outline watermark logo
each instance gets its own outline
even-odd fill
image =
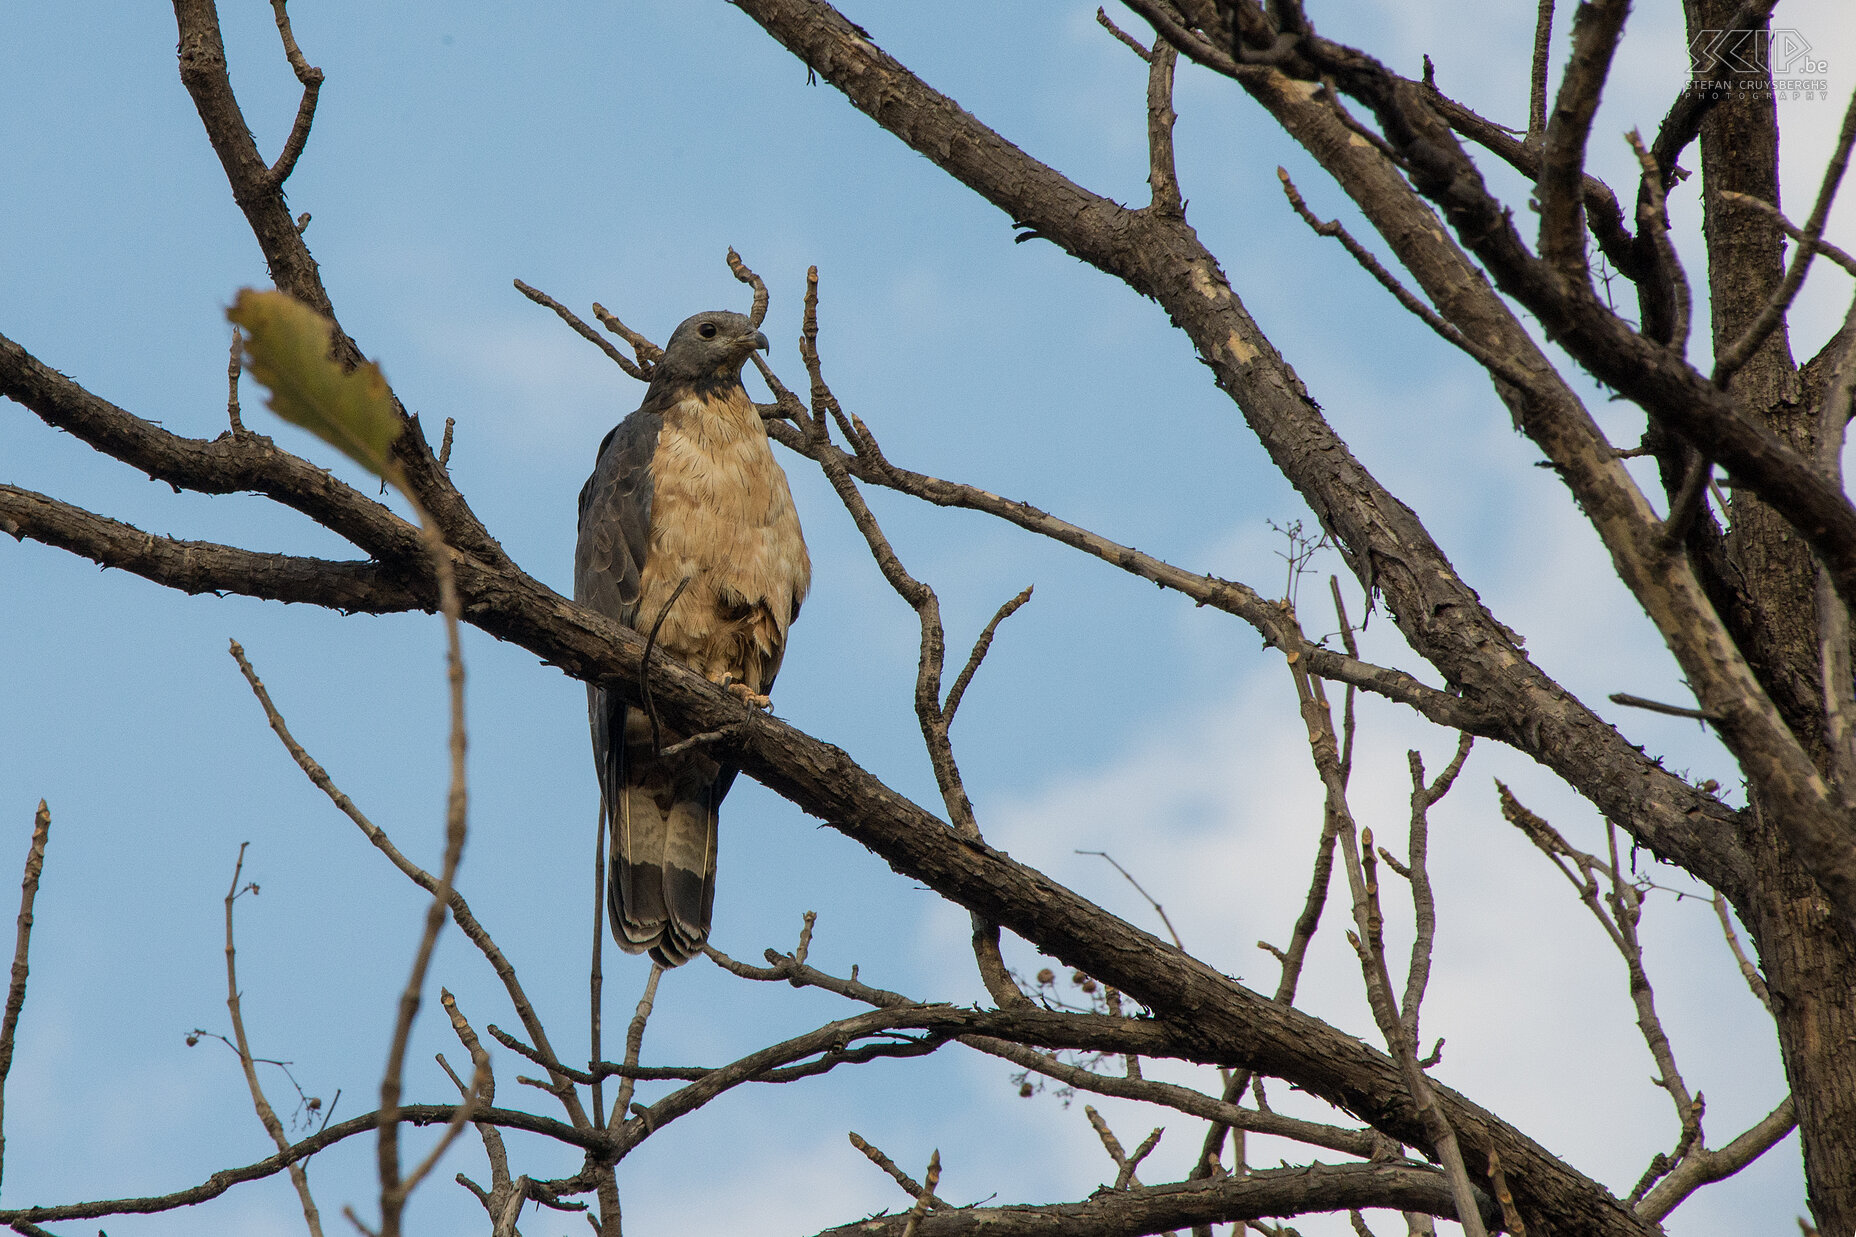
[[[1692,78],[1688,90],[1721,96],[1736,91],[1772,92],[1779,98],[1828,98],[1828,61],[1812,55],[1812,43],[1794,28],[1763,29],[1717,29],[1700,31],[1689,44]]]

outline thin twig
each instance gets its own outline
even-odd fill
[[[292,1163],[304,1161],[323,1149],[350,1138],[377,1131],[380,1114],[371,1112],[322,1129],[292,1145],[287,1153],[277,1153],[255,1163],[216,1171],[199,1184],[164,1195],[132,1198],[110,1199],[16,1209],[0,1209],[0,1224],[16,1228],[27,1219],[50,1222],[125,1214],[151,1214],[192,1206],[218,1197],[234,1186],[274,1175]],[[609,1142],[603,1134],[577,1129],[563,1122],[509,1109],[485,1109],[478,1112],[476,1120],[541,1135],[569,1146],[602,1151]],[[405,1123],[427,1126],[448,1122],[456,1113],[457,1105],[406,1105],[401,1112]]]
[[[1349,780],[1352,768],[1356,725],[1355,708],[1356,686],[1347,682],[1344,693],[1340,759],[1343,784]],[[1330,574],[1330,592],[1342,640],[1349,657],[1358,660],[1358,644],[1348,614],[1337,574]]]
[[[1286,950],[1279,950],[1260,940],[1258,945],[1277,958],[1280,964],[1279,982],[1273,998],[1278,1003],[1292,1006],[1309,948],[1319,926],[1331,882],[1334,851],[1342,820],[1330,805],[1324,807],[1323,822],[1312,867],[1309,887]],[[1229,1127],[1225,1122],[1214,1122],[1206,1133],[1198,1162],[1191,1173],[1195,1180],[1209,1176],[1220,1162]],[[1223,1096],[1225,1103],[1236,1104],[1253,1080],[1250,1070],[1237,1070],[1227,1080]],[[1330,576],[1330,586],[1350,656],[1357,650],[1335,577]],[[1352,711],[1349,706],[1344,717],[1348,725],[1347,744],[1338,761],[1337,781],[1344,789],[1350,772]],[[1310,690],[1319,689],[1320,679],[1311,679]],[[1304,659],[1295,657],[1291,664],[1298,664]],[[1353,700],[1349,684],[1348,705]]]
[[[1411,888],[1415,928],[1400,1016],[1415,1049],[1419,1039],[1420,1007],[1428,984],[1436,926],[1435,900],[1428,872],[1428,811],[1447,794],[1464,765],[1474,740],[1468,733],[1461,735],[1454,758],[1430,785],[1425,784],[1422,756],[1415,748],[1407,752],[1412,783],[1407,861],[1404,873]]]
[[[514,279],[513,286],[532,302],[551,309],[568,325],[584,338],[598,347],[626,373],[637,380],[648,381],[650,377],[650,367],[641,350],[634,344],[639,353],[639,359],[635,361],[627,357],[614,345],[554,298],[519,279]],[[594,304],[596,314],[601,313],[599,306]]]
[[[1715,715],[1703,710],[1683,706],[1667,704],[1625,693],[1613,693],[1607,698],[1617,704],[1672,716],[1707,721],[1716,720]]]
[[[1616,827],[1607,820],[1608,860],[1576,850],[1550,823],[1521,804],[1506,785],[1497,780],[1498,797],[1504,817],[1523,832],[1571,882],[1626,963],[1629,989],[1641,1034],[1660,1070],[1655,1082],[1669,1094],[1685,1133],[1694,1122],[1695,1137],[1699,1137],[1699,1107],[1678,1070],[1672,1047],[1655,1008],[1654,994],[1645,970],[1637,925],[1641,912],[1641,894],[1626,878],[1620,862]],[[1604,874],[1610,890],[1601,893],[1598,876]]]
[[[1513,1197],[1508,1185],[1498,1152],[1492,1147],[1489,1152],[1488,1172],[1503,1219],[1504,1229],[1513,1237],[1527,1237],[1526,1225],[1516,1209]]]
[[[483,1093],[488,1077],[487,1062],[475,1069],[472,1081],[465,1092],[464,1099],[436,1143],[424,1158],[406,1178],[402,1188],[402,1193],[409,1196],[433,1169],[475,1114],[485,1103]]]
[[[1725,896],[1717,891],[1711,901],[1721,925],[1725,939],[1751,992],[1767,1011],[1771,1013],[1771,998],[1765,979],[1743,948],[1733,925]]]
[[[857,1133],[853,1131],[847,1133],[850,1143],[875,1165],[889,1175],[906,1192],[916,1200],[927,1199],[927,1206],[934,1208],[943,1208],[949,1205],[911,1177],[888,1156]]]
[[[1129,1184],[1140,1185],[1129,1166],[1129,1159],[1120,1142],[1107,1123],[1094,1106],[1085,1104],[1084,1111],[1086,1118],[1097,1134],[1105,1150],[1117,1168],[1117,1188],[1126,1188]]]
[[[1856,257],[1825,239],[1810,240],[1805,230],[1791,220],[1777,207],[1753,195],[1731,190],[1721,190],[1720,198],[1739,206],[1755,209],[1770,216],[1789,237],[1803,245],[1809,245],[1824,257],[1851,274],[1856,276]]]
[[[450,1019],[454,1032],[469,1054],[473,1064],[473,1082],[468,1086],[452,1075],[463,1099],[468,1103],[473,1090],[477,1091],[476,1108],[486,1109],[494,1105],[495,1082],[489,1056],[450,992],[441,988],[441,1005]],[[477,1125],[491,1169],[492,1190],[487,1193],[490,1200],[506,1197],[512,1186],[505,1144],[500,1130],[490,1122],[478,1121]]]
[[[967,688],[989,649],[996,630],[1004,620],[1012,616],[1031,599],[1034,586],[1029,586],[1002,605],[985,627],[976,641],[968,660],[948,692],[941,710],[944,721],[950,725]]]
[[[1371,848],[1358,837],[1340,776],[1338,749],[1330,713],[1317,696],[1318,680],[1313,680],[1299,658],[1289,663],[1307,729],[1310,752],[1327,792],[1327,813],[1338,820],[1338,836],[1352,893],[1357,933],[1347,934],[1358,955],[1370,1005],[1390,1053],[1398,1064],[1410,1098],[1431,1139],[1433,1151],[1446,1173],[1466,1237],[1487,1237],[1457,1137],[1417,1059],[1414,1042],[1408,1036],[1394,998],[1382,951],[1377,945],[1382,917],[1369,885],[1361,854]]]
[[[1828,773],[1846,798],[1856,794],[1856,665],[1852,656],[1851,610],[1837,590],[1829,569],[1819,560],[1816,573],[1817,631],[1824,712],[1824,739],[1829,752]],[[1843,483],[1842,459],[1852,399],[1856,392],[1856,347],[1846,342],[1823,392],[1817,414],[1815,453],[1816,467],[1841,490]],[[1848,341],[1856,339],[1856,301],[1852,302],[1840,334]]]
[[[1151,60],[1152,52],[1136,38],[1118,26],[1106,13],[1104,8],[1098,7],[1096,17],[1097,23],[1144,61]]]
[[[627,1032],[625,1055],[625,1065],[635,1068],[639,1062],[645,1028],[653,1009],[656,992],[664,967],[654,961]],[[622,1081],[610,1115],[608,1128],[615,1129],[628,1117],[636,1082],[634,1077],[625,1077]]]
[[[1552,27],[1556,0],[1539,0],[1532,58],[1528,130],[1524,142],[1530,146],[1537,146],[1544,140]]]
[[[661,757],[668,757],[701,747],[728,741],[741,733],[744,728],[741,724],[732,723],[710,731],[700,733],[663,748],[658,754]]]
[[[1637,1215],[1658,1224],[1679,1204],[1701,1187],[1732,1175],[1753,1162],[1788,1135],[1797,1123],[1794,1099],[1788,1095],[1771,1113],[1724,1147],[1713,1151],[1697,1146],[1635,1207]]]
[[[663,349],[638,332],[629,327],[598,302],[594,302],[591,307],[596,317],[607,330],[619,336],[631,346],[638,358],[638,364],[648,373],[663,354]]]
[[[1734,375],[1746,364],[1782,320],[1801,287],[1814,257],[1833,202],[1850,159],[1852,144],[1856,142],[1856,92],[1852,94],[1844,116],[1835,151],[1826,169],[1814,207],[1804,226],[1798,247],[1782,281],[1758,316],[1738,339],[1720,355],[1711,379],[1716,387],[1725,389]]]
[[[754,292],[749,316],[749,326],[758,330],[764,320],[769,302],[769,293],[763,280],[745,264],[736,251],[731,246],[727,252],[726,260],[730,270],[738,281],[750,286]]]
[[[1116,1189],[1126,1189],[1136,1184],[1135,1173],[1139,1165],[1157,1146],[1164,1132],[1164,1127],[1155,1127],[1128,1158],[1126,1164],[1118,1174],[1115,1185]]]
[[[23,871],[21,905],[16,921],[16,943],[4,1013],[0,1018],[0,1170],[4,1165],[4,1086],[14,1055],[17,1027],[27,989],[29,941],[34,920],[33,909],[43,868],[51,817],[46,801],[41,799],[35,812],[33,830]]]
[[[399,1237],[405,1201],[435,1160],[430,1159],[408,1179],[400,1176],[397,1111],[402,1089],[402,1075],[414,1021],[422,1002],[423,984],[441,931],[467,835],[468,793],[466,771],[465,675],[460,638],[461,603],[447,545],[437,527],[409,493],[420,518],[420,528],[436,577],[446,642],[446,666],[449,702],[449,783],[446,797],[444,858],[437,886],[426,911],[423,928],[406,985],[399,999],[394,1033],[381,1083],[381,1126],[377,1160],[381,1187],[381,1237]],[[438,1149],[447,1148],[462,1123],[455,1122]]]
[[[917,614],[920,636],[914,703],[918,723],[951,825],[964,837],[977,840],[982,836],[949,739],[949,714],[941,702],[946,640],[938,598],[933,588],[907,571],[850,475],[845,456],[831,447],[828,436],[828,416],[856,443],[862,424],[848,420],[825,378],[818,343],[819,278],[816,265],[808,269],[799,349],[810,381],[811,417],[804,421],[804,450],[817,462],[863,538],[887,583]],[[976,965],[987,991],[1002,1008],[1029,1008],[1033,1003],[1015,984],[1001,956],[998,927],[975,912],[972,916],[972,944]],[[798,404],[783,387],[771,387],[782,404]]]
[[[914,1237],[923,1217],[929,1208],[941,1175],[941,1163],[938,1148],[932,1152],[925,1174],[922,1190],[908,1213],[908,1218],[900,1237]]]
[[[445,421],[438,461],[441,468],[447,468],[454,441],[455,418],[448,416]]]
[[[289,62],[303,90],[297,115],[279,157],[269,170],[268,177],[272,191],[282,186],[289,177],[305,147],[316,110],[320,87],[324,80],[323,70],[308,64],[295,39],[286,12],[286,0],[271,0],[277,27]]]
[[[237,641],[231,641],[229,649],[281,743],[305,774],[400,872],[429,893],[440,889],[439,879],[409,860],[332,780],[326,770],[297,742]],[[488,960],[551,1073],[562,1068],[544,1028],[506,955],[476,918],[461,893],[451,887],[448,900],[454,922]],[[575,1129],[592,1129],[576,1094],[570,1089],[561,1098]]]
[[[1316,234],[1336,239],[1359,264],[1406,309],[1446,341],[1469,355],[1496,377],[1524,390],[1534,386],[1535,378],[1509,358],[1497,354],[1471,339],[1412,293],[1336,220],[1323,222],[1312,213],[1285,169],[1278,166],[1277,174],[1292,207]]]
[[[1688,343],[1692,308],[1690,285],[1679,255],[1669,237],[1670,225],[1663,185],[1663,170],[1634,128],[1626,137],[1638,159],[1641,172],[1639,218],[1639,238],[1648,237],[1656,257],[1656,271],[1664,276],[1671,309],[1664,343],[1678,355],[1685,355]],[[1665,288],[1650,279],[1639,283],[1660,297]]]
[[[257,1115],[280,1153],[289,1150],[290,1141],[283,1126],[265,1096],[256,1072],[256,1062],[251,1052],[242,1016],[241,1001],[237,980],[234,935],[234,903],[243,891],[239,883],[248,843],[241,843],[231,883],[224,901],[227,1002],[237,1053]],[[304,1166],[301,1162],[292,1162],[288,1170],[312,1237],[322,1237],[319,1214],[310,1191]]]
[[[1175,154],[1174,129],[1177,118],[1172,102],[1178,51],[1171,43],[1158,39],[1150,57],[1146,104],[1149,159],[1150,211],[1183,218],[1184,204],[1179,185]]]
[[[227,373],[228,382],[227,411],[229,425],[235,436],[245,431],[240,416],[239,385],[242,369],[243,338],[240,328],[235,325],[232,329],[232,333]]]
[[[1100,857],[1114,867],[1155,911],[1166,928],[1175,946],[1183,951],[1184,947],[1181,939],[1162,906],[1148,893],[1135,877],[1110,854],[1104,851],[1076,850],[1076,854]]]

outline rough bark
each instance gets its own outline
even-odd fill
[[[1810,1204],[1821,1233],[1843,1236],[1856,1231],[1856,1054],[1848,1051],[1856,1036],[1856,933],[1832,914],[1784,832],[1770,824],[1776,806],[1759,794],[1749,839],[1754,875],[1751,897],[1735,899],[1763,962],[1786,1073],[1797,1101]],[[1779,205],[1779,132],[1768,67],[1763,72],[1722,74],[1743,85],[1711,109],[1699,130],[1712,337],[1717,355],[1741,337],[1779,287],[1785,272],[1784,235],[1772,216],[1722,196],[1731,191]],[[1817,564],[1782,512],[1748,488],[1735,488],[1732,499],[1725,553],[1749,610],[1741,626],[1750,658],[1791,728],[1828,778],[1823,685],[1818,652]],[[1807,401],[1783,321],[1732,380],[1729,389],[1745,412],[1805,456],[1815,452],[1817,400]],[[1689,31],[1727,28],[1736,7],[1732,0],[1685,0]]]

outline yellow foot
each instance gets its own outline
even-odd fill
[[[745,683],[728,681],[722,684],[726,689],[752,707],[762,709],[770,709],[771,701],[770,696],[756,693]]]

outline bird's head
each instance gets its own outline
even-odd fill
[[[768,340],[745,315],[727,311],[709,311],[692,316],[681,323],[672,333],[653,377],[701,384],[712,382],[737,382],[743,364],[755,349],[768,349]]]

